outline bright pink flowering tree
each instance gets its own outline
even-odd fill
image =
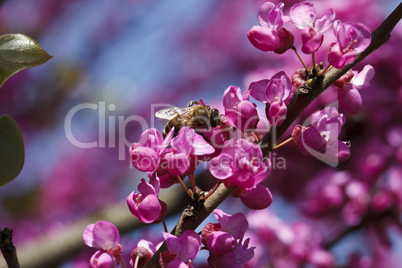
[[[134,143],[129,149],[130,160],[136,171],[120,167],[117,175],[105,154],[73,154],[74,162],[65,158],[64,147],[58,143],[56,154],[62,163],[56,167],[49,165],[50,171],[40,183],[32,199],[41,200],[28,220],[18,220],[15,226],[25,233],[19,236],[41,236],[50,225],[71,234],[59,225],[73,214],[90,214],[118,196],[111,191],[121,183],[110,178],[123,177],[122,173],[134,172],[138,189],[122,189],[127,197],[129,223],[163,223],[164,235],[156,227],[150,232],[138,232],[142,239],[137,245],[131,236],[120,242],[117,228],[109,222],[99,221],[86,227],[83,237],[86,245],[100,249],[75,266],[105,267],[124,266],[122,259],[130,259],[130,267],[196,267],[200,266],[225,267],[394,267],[384,262],[401,225],[402,190],[402,132],[400,119],[402,98],[399,53],[391,45],[371,59],[370,66],[354,66],[388,40],[398,49],[401,42],[400,31],[390,32],[402,14],[400,6],[388,21],[371,33],[380,21],[373,1],[334,1],[325,0],[316,2],[264,3],[257,13],[258,25],[247,32],[248,41],[258,50],[246,49],[240,40],[246,41],[244,17],[251,2],[225,1],[213,6],[201,26],[180,36],[171,33],[163,39],[177,41],[186,60],[182,69],[172,66],[171,70],[183,70],[174,83],[153,78],[162,84],[164,101],[178,101],[178,97],[193,99],[195,94],[207,99],[207,89],[198,86],[203,83],[214,90],[214,98],[207,103],[201,100],[191,107],[209,115],[196,118],[192,110],[176,115],[172,130],[142,129],[143,133],[125,133]],[[189,205],[174,228],[164,220],[167,209],[162,193],[174,184],[180,184],[189,200]],[[87,49],[98,58],[101,47],[109,47],[100,41],[118,36],[126,14],[109,8],[111,15],[91,38]],[[345,250],[344,257],[338,257],[333,248],[345,242],[351,233],[364,236],[364,253]],[[6,95],[7,99],[0,104],[2,109],[14,98],[26,110],[18,116],[21,121],[29,113],[27,125],[35,125],[41,121],[39,114],[25,104],[23,95]],[[225,75],[239,79],[245,72],[258,73],[259,77],[250,79],[241,87],[247,90],[242,93],[239,86],[210,87],[221,82]],[[162,99],[158,94],[144,94],[139,94],[137,105],[143,113],[146,99],[152,104]],[[16,129],[4,115],[0,120],[0,141],[4,141],[4,129]],[[13,150],[1,143],[0,159],[10,160]],[[181,203],[181,197],[173,187],[167,191],[174,200],[166,203]],[[277,155],[286,156],[286,170],[278,170]],[[276,214],[286,214],[290,206],[297,212],[292,218],[280,219]],[[0,218],[6,221],[16,211],[0,209]],[[199,224],[212,212],[219,223]],[[41,253],[39,243],[32,249],[44,260],[53,254]],[[114,210],[114,217],[108,217],[120,227],[121,216]],[[198,254],[200,250],[209,251],[209,258],[202,261]],[[45,218],[38,227],[30,222],[39,218],[36,212]],[[42,146],[38,159],[45,158],[46,146]],[[51,99],[53,112],[58,113],[57,102]],[[146,172],[150,180],[142,179],[138,172]],[[171,46],[160,46],[161,42],[154,42],[160,51]],[[1,204],[15,203],[1,196]],[[0,52],[2,56],[10,52],[2,45]],[[33,24],[46,20],[38,15]],[[32,258],[33,267],[45,267],[58,265],[36,265]],[[156,245],[158,235],[166,241]],[[187,53],[186,47],[194,48],[195,53]],[[220,116],[213,108],[222,106]],[[150,75],[153,68],[141,68]],[[96,171],[87,173],[92,163]],[[8,17],[8,9],[0,17]],[[220,210],[216,208],[227,198]],[[233,216],[222,211],[232,210]],[[56,7],[64,7],[63,0]],[[127,1],[138,7],[136,1]],[[0,239],[0,249],[5,247]],[[146,18],[153,18],[149,11]],[[8,63],[0,62],[2,68]],[[374,133],[370,139],[364,137]]]
[[[243,267],[242,265],[259,266],[265,257],[254,247],[250,238],[244,239],[249,223],[242,213],[230,215],[216,208],[228,195],[238,197],[247,208],[262,211],[249,214],[254,220],[249,236],[257,241],[265,239],[271,243],[266,249],[272,259],[270,263],[285,267],[296,267],[302,265],[312,265],[318,267],[334,267],[336,258],[328,251],[328,244],[305,223],[285,224],[263,211],[274,201],[271,192],[264,184],[272,170],[271,153],[291,141],[303,154],[313,156],[330,165],[335,166],[351,157],[350,143],[340,140],[341,131],[346,121],[346,116],[334,107],[328,106],[312,113],[304,125],[297,124],[288,139],[280,143],[272,136],[281,137],[296,118],[318,95],[335,82],[340,105],[347,113],[356,113],[363,104],[357,90],[366,87],[374,75],[374,69],[367,65],[360,73],[349,71],[351,67],[337,71],[333,67],[340,69],[353,62],[369,45],[372,40],[369,29],[361,23],[344,23],[335,19],[335,13],[331,8],[318,20],[313,3],[309,1],[293,5],[290,9],[289,17],[283,14],[284,4],[265,3],[260,7],[257,18],[261,26],[255,26],[246,34],[249,40],[257,49],[281,54],[289,49],[294,50],[303,68],[295,68],[292,78],[282,70],[271,77],[252,82],[242,95],[239,87],[230,86],[223,92],[221,101],[224,108],[224,116],[213,118],[211,108],[202,100],[190,108],[211,110],[211,118],[203,118],[203,122],[216,121],[204,129],[193,123],[188,123],[177,114],[172,121],[185,122],[176,126],[179,130],[172,130],[164,137],[155,129],[146,130],[129,150],[132,163],[138,170],[149,172],[150,182],[142,181],[134,192],[129,195],[127,202],[132,214],[142,222],[151,223],[164,222],[162,204],[158,198],[161,180],[166,188],[179,182],[191,199],[190,207],[183,215],[170,235],[165,224],[164,243],[156,252],[154,247],[137,247],[132,254],[131,267],[150,266],[157,263],[162,267],[193,267],[193,262],[201,248],[201,241],[209,252],[208,264],[212,267]],[[341,180],[335,176],[320,187],[312,186],[311,191],[316,193],[304,201],[306,212],[312,215],[318,215],[326,209],[340,210],[345,224],[354,226],[365,220],[371,198],[368,194],[368,185],[345,173]],[[195,173],[202,161],[208,163],[208,172],[219,182],[206,193],[195,184]],[[327,48],[328,65],[316,62],[316,54],[324,43],[324,33],[332,27],[337,41]],[[302,52],[312,56],[311,63],[306,64],[297,51],[292,33],[282,26],[290,21],[301,30]],[[384,196],[391,189],[383,189],[372,198],[375,211],[387,211],[392,201]],[[259,117],[257,107],[265,104],[265,115],[272,127],[269,131],[258,130]],[[203,229],[201,236],[193,231],[212,210],[219,223],[207,223]],[[273,248],[281,249],[283,256],[278,258]],[[191,190],[182,181],[188,177],[191,184]],[[220,138],[218,144],[211,137],[218,133]],[[249,96],[257,100],[257,104],[250,103]],[[262,215],[268,220],[256,219]],[[230,135],[220,135],[226,131]],[[263,220],[264,224],[254,224]]]

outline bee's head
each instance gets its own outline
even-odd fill
[[[213,109],[211,110],[211,114],[210,123],[212,128],[216,127],[221,124],[220,115],[219,111],[217,110],[219,109]]]

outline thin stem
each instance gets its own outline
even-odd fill
[[[273,150],[277,149],[282,146],[288,143],[289,142],[293,141],[294,139],[293,137],[289,137],[289,138],[279,144],[277,144],[271,149]]]
[[[333,66],[330,64],[328,65],[327,65],[325,69],[322,71],[322,75],[326,74],[329,70],[331,70]]]
[[[312,55],[312,65],[315,70],[316,68],[316,64],[315,61],[316,63],[315,58],[315,52],[313,52]]]
[[[168,231],[165,219],[163,216],[162,221],[164,229],[165,232],[169,232]]]
[[[192,197],[188,189],[185,185],[180,177],[181,176],[176,176],[178,181],[184,189],[186,193],[190,196],[191,199]]]
[[[125,262],[124,261],[121,255],[120,257],[120,261],[123,267],[124,268],[126,268]]]
[[[295,52],[300,61],[306,70],[308,70],[308,69],[307,65],[306,65],[301,57],[298,52],[295,46],[291,46],[290,49],[293,49]]]
[[[253,133],[255,132],[251,132],[250,135],[254,138],[256,143],[260,142],[259,141],[258,136],[257,138],[256,134]]]
[[[196,188],[194,176],[194,173],[190,174],[188,176],[192,186],[193,194],[197,193],[196,192]]]
[[[205,199],[206,199],[214,193],[218,187],[222,182],[220,180],[219,182],[215,184],[213,188],[209,191],[208,192],[206,196],[205,194]]]

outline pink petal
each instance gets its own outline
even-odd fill
[[[303,154],[308,155],[313,155],[325,153],[325,148],[323,145],[323,139],[317,129],[310,127],[299,135],[296,140],[296,143],[299,149]]]
[[[100,251],[96,251],[92,256],[90,260],[90,267],[93,268],[113,268],[114,266],[115,261],[112,255],[109,254],[105,252]]]
[[[254,26],[247,32],[247,36],[252,45],[258,49],[265,52],[270,51],[274,51],[280,47],[280,39],[276,33],[270,28],[258,26]]]
[[[237,127],[243,132],[250,132],[256,129],[259,121],[259,119],[255,105],[248,101],[243,101],[238,104],[237,109],[237,110],[241,116],[241,121],[237,123]]]
[[[163,143],[163,138],[162,134],[158,130],[154,128],[150,128],[145,131],[144,132],[140,137],[138,144],[140,144],[143,146],[154,148],[159,148]]]
[[[189,158],[187,154],[183,153],[169,153],[164,156],[165,157],[163,158],[167,160],[168,166],[167,168],[170,174],[178,176],[183,175],[187,172],[190,166]]]
[[[248,227],[248,223],[247,220],[243,214],[239,212],[232,215],[226,213],[219,209],[215,209],[213,212],[216,219],[217,219],[221,226],[221,230],[226,232],[233,236],[236,240],[238,239],[242,239]]]
[[[269,27],[276,31],[280,30],[282,28],[283,24],[289,21],[289,18],[286,16],[284,16],[282,11],[284,7],[284,3],[281,2],[276,6],[274,10],[271,10],[268,14],[268,21]]]
[[[187,230],[180,235],[179,240],[179,244],[178,251],[176,257],[176,258],[186,262],[190,259],[194,259],[197,255],[201,248],[201,241],[200,237],[197,233],[192,230]]]
[[[138,187],[138,191],[144,196],[150,195],[155,195],[156,192],[154,187],[150,184],[145,181],[145,179],[141,179],[141,183],[139,183]]]
[[[320,48],[322,43],[324,39],[324,37],[321,33],[317,33],[307,28],[302,32],[301,38],[302,36],[302,42],[303,44],[302,49],[303,53],[308,54],[310,54],[316,51]]]
[[[338,98],[340,107],[350,114],[355,114],[359,112],[362,106],[362,100],[361,96],[359,92],[356,88],[352,88],[350,89],[344,89],[338,90]]]
[[[275,78],[277,79],[271,79],[268,83],[266,89],[266,96],[267,102],[271,104],[274,102],[279,100],[280,101],[282,100],[285,93],[285,86],[283,82],[279,79]]]
[[[215,152],[215,149],[207,142],[205,140],[201,135],[195,133],[194,137],[193,148],[193,154],[196,155],[202,155],[211,154]]]
[[[214,254],[221,255],[225,254],[234,250],[236,245],[237,244],[235,239],[229,233],[221,231],[216,231],[207,236],[207,247],[210,252]]]
[[[163,232],[164,240],[165,238],[167,248],[169,249],[170,253],[175,254],[177,254],[179,245],[179,242],[178,237],[175,236],[169,233]]]
[[[270,106],[269,111],[267,116],[272,126],[280,126],[286,118],[287,112],[287,107],[283,102],[281,106],[281,104],[277,102],[275,102]]]
[[[312,26],[314,21],[316,17],[315,9],[313,3],[308,1],[304,2],[295,4],[291,7],[289,15],[290,15],[291,22],[301,29]]]
[[[358,89],[362,89],[367,87],[371,84],[368,82],[370,82],[374,76],[375,72],[374,68],[370,65],[366,65],[361,72],[356,75],[352,78],[351,83]]]
[[[233,159],[230,155],[223,153],[220,154],[220,155],[216,157],[211,160],[209,165],[209,169],[212,175],[216,178],[221,180],[226,179],[232,176],[233,175],[233,171],[231,165],[232,161],[233,163]]]
[[[257,100],[265,103],[267,102],[266,95],[266,88],[269,81],[269,79],[265,79],[259,81],[253,82],[249,85],[250,95]]]
[[[284,86],[284,90],[283,93],[281,101],[282,100],[286,100],[290,95],[292,88],[292,82],[290,78],[285,71],[281,71],[273,75],[271,79],[280,79],[282,82]]]
[[[106,250],[110,249],[114,247],[119,243],[120,237],[119,232],[114,224],[110,222],[106,221],[100,221],[96,222],[93,228],[93,234],[94,244],[95,244],[100,248]]]
[[[332,26],[335,19],[335,12],[331,9],[329,9],[329,10],[325,12],[323,16],[319,19],[317,19],[314,23],[314,27],[316,32],[322,33],[326,31]]]
[[[93,229],[95,225],[96,224],[89,224],[85,229],[83,233],[83,238],[84,242],[87,246],[92,247],[101,248],[98,245],[94,244]]]
[[[238,103],[243,100],[242,98],[241,91],[239,87],[231,86],[229,86],[225,91],[223,95],[223,105],[225,109],[232,109],[237,106]]]
[[[260,184],[257,184],[256,186],[244,190],[241,195],[241,200],[246,207],[257,210],[258,209],[264,209],[271,205],[271,204],[273,200],[271,192],[265,187]]]
[[[148,195],[142,200],[138,207],[138,212],[140,217],[138,219],[143,222],[146,223],[151,223],[155,221],[159,216],[161,211],[161,208],[159,200],[157,196],[155,195]]]
[[[134,148],[130,147],[129,152],[132,164],[134,165],[134,167],[141,171],[145,172],[146,171],[154,171],[158,165],[160,156],[158,152],[153,149],[148,147],[139,146]]]
[[[264,4],[260,6],[257,16],[258,21],[260,25],[265,27],[269,27],[268,22],[268,15],[275,7],[275,5],[273,3],[269,2],[265,2]]]

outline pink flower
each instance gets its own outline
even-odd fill
[[[237,266],[246,262],[252,258],[254,254],[254,248],[248,248],[248,238],[242,246],[243,237],[248,227],[248,223],[245,217],[242,213],[237,213],[233,215],[229,215],[218,209],[214,209],[214,214],[219,223],[208,223],[204,228],[202,232],[202,241],[204,245],[206,245],[211,254],[207,262],[214,264],[213,267],[217,267],[218,265],[223,265],[223,267],[243,267],[241,266]]]
[[[259,119],[256,108],[256,105],[252,103],[248,100],[248,92],[246,91],[242,97],[240,88],[233,86],[229,86],[225,91],[223,97],[223,104],[225,111],[225,116],[229,123],[233,126],[239,129],[243,132],[250,132],[256,129]]]
[[[334,33],[337,38],[337,43],[331,44],[328,54],[328,59],[331,65],[338,69],[342,68],[347,64],[352,63],[356,59],[357,55],[365,50],[369,45],[371,41],[371,35],[369,29],[365,25],[358,23],[343,23],[338,20],[333,23]]]
[[[225,143],[225,147],[222,151],[220,155],[212,159],[210,163],[209,170],[214,177],[223,181],[227,187],[231,187],[236,186],[242,188],[250,188],[258,184],[265,179],[270,172],[271,163],[268,158],[264,163],[263,160],[262,153],[259,146],[244,139],[239,139],[233,144],[229,144],[233,141],[229,141]]]
[[[90,260],[90,267],[93,268],[113,268],[115,263],[113,256],[106,252],[102,251],[96,251],[92,256]]]
[[[189,172],[193,172],[197,166],[197,157],[200,157],[204,155],[212,154],[215,150],[209,143],[205,141],[203,137],[195,132],[195,130],[188,127],[183,127],[179,131],[177,136],[171,140],[171,147],[166,150],[163,156],[161,167],[162,169],[166,169],[170,174],[178,176],[184,175]]]
[[[154,173],[150,178],[150,183],[146,183],[145,179],[142,179],[140,184],[138,185],[138,189],[139,193],[133,191],[127,198],[127,202],[130,212],[142,222],[147,223],[159,222],[163,217],[166,212],[166,204],[158,199],[159,189],[159,180]]]
[[[272,194],[271,193],[268,188],[260,184],[258,184],[254,186],[253,187],[244,189],[240,193],[240,198],[243,204],[247,207],[251,209],[264,209],[268,207],[272,204],[273,200]]]
[[[118,264],[121,257],[121,247],[119,243],[120,238],[119,231],[113,223],[106,221],[99,221],[94,224],[91,224],[86,227],[83,233],[83,237],[84,243],[90,247],[97,248],[101,250],[96,252],[91,258],[90,263],[91,267],[98,268],[108,267],[112,267],[116,264]]]
[[[140,137],[139,143],[135,143],[129,148],[129,152],[132,163],[138,170],[143,171],[154,171],[158,168],[161,158],[162,153],[169,144],[173,136],[174,131],[173,127],[164,140],[161,133],[156,129],[150,128],[145,131]]]
[[[300,151],[306,155],[312,155],[329,164],[332,164],[345,161],[350,157],[350,149],[348,145],[338,139],[341,129],[345,122],[345,118],[343,114],[341,114],[333,107],[328,107],[311,115],[311,126],[305,127],[299,125],[295,126],[292,135]]]
[[[283,15],[282,10],[285,4],[280,3],[276,6],[270,2],[265,2],[259,9],[257,17],[260,26],[254,26],[248,31],[247,36],[250,42],[258,49],[265,51],[273,51],[276,53],[281,54],[285,52],[293,43],[294,37],[289,31],[284,28],[282,28],[283,24],[289,21],[289,17]]]
[[[369,82],[373,78],[375,73],[374,68],[370,65],[366,65],[360,73],[357,71],[349,71],[353,74],[350,82],[344,83],[342,87],[338,87],[338,96],[339,104],[343,110],[351,114],[355,114],[361,110],[362,104],[362,99],[359,90],[367,87],[371,84]]]
[[[316,14],[314,6],[312,2],[307,1],[300,3],[294,4],[290,10],[290,16],[291,22],[297,26],[298,28],[303,29],[302,38],[303,45],[302,47],[302,51],[307,54],[311,54],[319,49],[323,41],[324,37],[323,32],[327,31],[332,25],[335,19],[335,13],[331,8],[323,15],[321,19],[316,19]]]
[[[250,84],[248,91],[250,91],[250,95],[259,101],[266,103],[266,114],[272,126],[278,126],[282,124],[286,117],[287,111],[287,105],[290,101],[293,95],[292,88],[292,83],[290,78],[285,72],[281,71],[276,74],[270,79],[266,79],[254,82]]]
[[[243,237],[249,224],[243,214],[239,213],[232,215],[227,214],[219,209],[215,209],[214,214],[219,223],[207,223],[202,231],[202,243],[207,247],[211,254],[207,261],[211,264],[212,262],[216,268],[219,263],[221,265],[230,263],[230,265],[225,265],[222,267],[238,267],[233,264],[241,265],[251,259],[254,255],[254,248],[248,248],[248,238],[242,246]]]
[[[191,230],[187,230],[178,237],[168,233],[164,233],[165,238],[168,251],[162,252],[160,256],[160,262],[163,267],[175,268],[188,267],[192,267],[191,262],[197,255],[201,248],[201,241],[199,235],[195,232]]]
[[[137,264],[136,268],[143,268],[152,256],[156,251],[156,247],[153,243],[143,239],[141,239],[138,243],[136,248],[132,251],[131,255],[130,266],[132,268],[134,268],[134,267],[134,263],[138,263]]]

